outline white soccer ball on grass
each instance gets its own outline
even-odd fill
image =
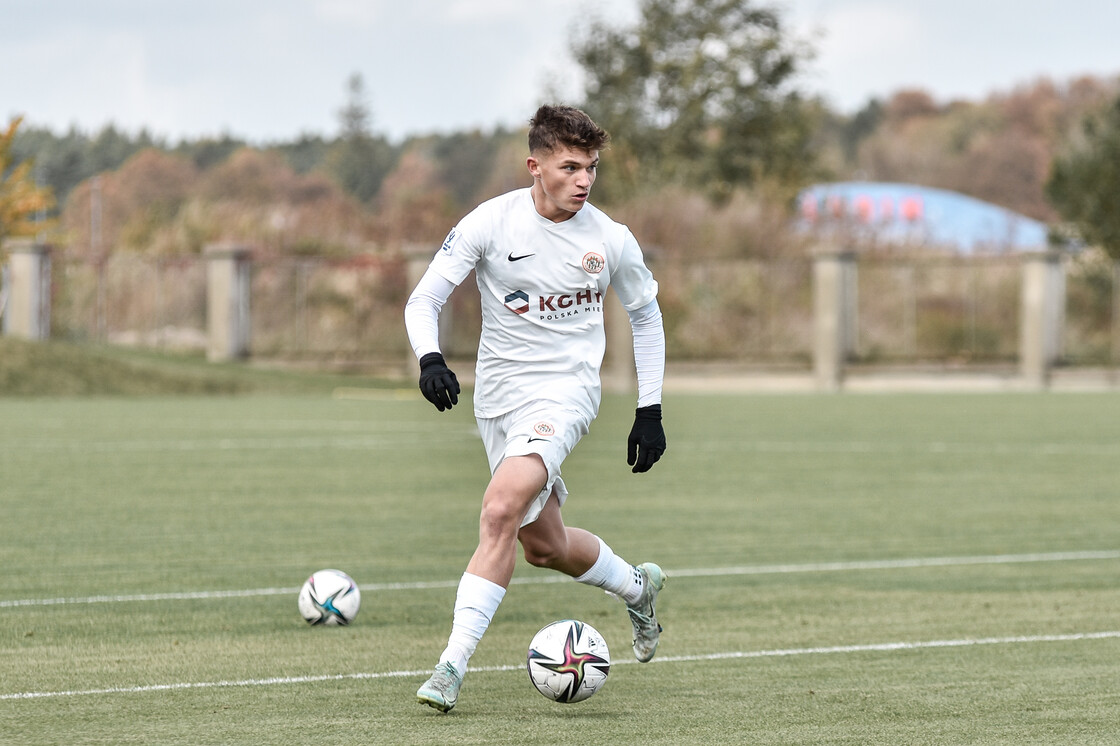
[[[346,625],[353,621],[359,610],[361,599],[361,594],[355,581],[346,573],[335,569],[325,569],[313,573],[302,586],[298,596],[298,606],[300,613],[307,622],[313,625],[333,626]]]
[[[573,703],[588,699],[604,685],[610,669],[610,657],[607,645],[601,634],[590,625],[576,620],[563,620],[551,623],[539,631],[531,641],[527,656],[527,669],[532,684],[542,695],[556,702]]]

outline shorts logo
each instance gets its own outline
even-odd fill
[[[549,437],[555,434],[555,428],[551,423],[545,422],[540,422],[534,425],[533,430],[538,436]]]
[[[605,266],[605,260],[603,256],[593,252],[588,252],[583,258],[582,263],[585,270],[590,273],[597,274],[601,272]]]
[[[529,308],[528,295],[523,291],[518,290],[507,295],[504,300],[505,306],[515,314],[523,314],[527,312]]]

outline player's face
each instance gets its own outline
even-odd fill
[[[568,147],[561,147],[551,152],[532,155],[527,159],[528,167],[535,180],[532,193],[537,211],[544,217],[556,223],[570,218],[581,209],[588,199],[590,190],[596,178],[599,156],[598,150],[590,151]]]

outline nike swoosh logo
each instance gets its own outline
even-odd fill
[[[528,442],[541,441],[545,441],[548,439],[544,438],[538,438],[532,437],[528,439]]]
[[[511,253],[507,257],[508,261],[513,262],[518,261],[522,259],[530,257],[535,256],[535,254],[530,254],[515,256]]]

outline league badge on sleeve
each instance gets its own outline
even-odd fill
[[[440,251],[448,254],[452,253],[453,246],[458,236],[457,230],[453,227],[445,239],[441,247]]]

